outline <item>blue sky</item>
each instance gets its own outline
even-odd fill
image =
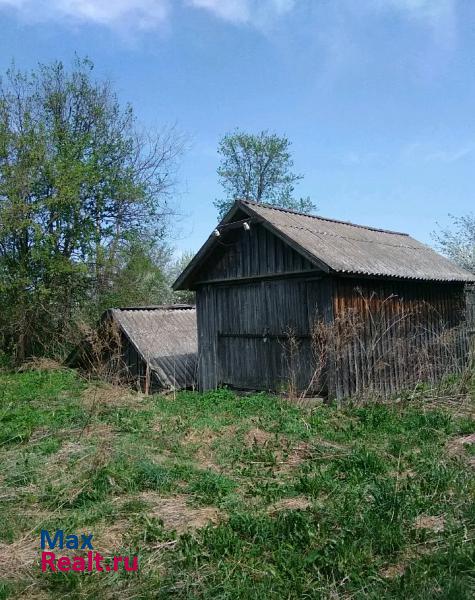
[[[70,62],[75,52],[93,58],[99,75],[111,78],[122,100],[131,101],[143,126],[156,128],[175,123],[188,137],[191,145],[181,164],[178,201],[184,217],[177,226],[176,248],[197,250],[215,224],[216,214],[212,201],[221,194],[216,177],[218,139],[226,132],[238,127],[251,132],[269,128],[292,139],[296,171],[305,175],[297,193],[311,196],[323,215],[408,232],[428,243],[436,223],[448,224],[448,212],[458,215],[473,211],[475,174],[475,1],[469,0],[20,0],[0,0],[0,70],[4,71],[13,59],[24,69],[57,58]]]

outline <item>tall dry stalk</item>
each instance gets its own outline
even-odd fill
[[[387,397],[398,391],[414,389],[422,383],[430,385],[436,392],[440,391],[449,376],[458,375],[459,386],[465,387],[471,375],[470,365],[473,361],[473,350],[470,354],[469,333],[466,324],[453,325],[431,305],[426,302],[413,303],[410,309],[397,297],[393,295],[380,299],[374,293],[367,296],[360,293],[359,307],[350,307],[340,310],[331,322],[326,322],[317,316],[310,331],[310,347],[297,338],[292,330],[287,330],[283,346],[289,398],[300,399],[310,394],[327,394],[331,396],[363,398]],[[305,371],[305,381],[301,380]]]

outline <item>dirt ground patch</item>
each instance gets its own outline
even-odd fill
[[[244,439],[246,446],[249,447],[256,446],[263,447],[269,444],[269,442],[275,438],[275,435],[258,428],[252,428],[245,434]]]
[[[390,565],[380,571],[380,575],[384,578],[389,579],[393,579],[397,577],[401,577],[405,573],[407,566],[402,563]]]
[[[43,476],[52,482],[57,481],[68,473],[70,469],[70,461],[75,458],[78,459],[86,454],[86,447],[79,441],[65,441],[58,450],[58,451],[48,456],[44,463],[42,470]],[[62,469],[58,470],[58,465],[62,465]]]
[[[268,508],[268,514],[274,514],[284,510],[304,510],[311,506],[311,501],[307,498],[303,496],[299,496],[291,498],[286,498],[278,501],[272,504]]]
[[[185,435],[183,439],[183,443],[193,445],[204,445],[209,446],[216,440],[219,435],[218,433],[209,428],[205,428],[201,429],[192,429]]]
[[[79,439],[83,438],[87,439],[92,438],[99,438],[101,441],[106,439],[111,440],[115,437],[116,433],[115,429],[109,424],[105,423],[90,423],[82,430],[78,431],[78,437]]]
[[[445,527],[445,518],[442,516],[437,516],[421,515],[415,520],[414,525],[414,529],[426,529],[430,530],[434,532],[440,532],[444,531]]]
[[[225,438],[234,435],[237,428],[233,425],[220,428],[219,430],[213,430],[209,428],[197,429],[192,429],[183,437],[183,444],[195,448],[194,459],[201,468],[209,469],[218,472],[222,471],[222,467],[216,463],[213,445],[218,439]]]
[[[282,461],[279,462],[276,472],[278,474],[284,474],[290,472],[296,468],[306,459],[311,458],[313,451],[311,446],[308,442],[303,442],[293,447],[292,446]]]
[[[188,505],[189,496],[183,495],[179,495],[172,497],[162,497],[158,493],[150,492],[144,492],[139,496],[150,505],[150,510],[149,514],[162,520],[164,525],[167,529],[174,530],[178,533],[183,533],[190,530],[202,528],[210,524],[216,524],[223,520],[225,515],[216,507],[193,507]]]
[[[332,456],[347,452],[349,450],[346,446],[322,439],[314,439],[310,442],[302,442],[290,448],[278,465],[276,474],[285,474],[290,472],[297,468],[306,460],[313,458],[324,458],[324,455]]]
[[[111,525],[107,525],[107,527],[101,528],[96,532],[95,531],[93,541],[95,550],[106,556],[117,554],[120,549],[123,545],[123,541],[126,534],[130,527],[130,523],[126,520],[117,520]]]
[[[447,450],[450,456],[460,456],[466,459],[469,465],[475,468],[475,456],[469,456],[465,449],[469,446],[473,446],[475,443],[475,433],[467,435],[450,440],[447,446]]]

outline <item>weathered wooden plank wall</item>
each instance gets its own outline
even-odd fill
[[[385,281],[342,278],[334,278],[333,309],[336,322],[354,329],[335,357],[337,374],[333,394],[339,398],[359,393],[365,389],[375,389],[378,393],[386,396],[416,381],[436,381],[445,374],[462,368],[468,357],[468,335],[465,318],[464,284],[440,284],[431,282]],[[359,317],[352,320],[353,314]]]
[[[467,314],[467,321],[468,325],[471,330],[475,330],[475,285],[471,286],[467,286],[466,292]]]
[[[262,226],[258,224],[252,226],[249,231],[245,231],[241,228],[228,232],[218,239],[218,244],[203,269],[197,276],[197,281],[202,282],[277,275],[288,273],[299,273],[315,270],[315,266]]]
[[[328,294],[323,308],[319,290],[329,286],[319,284],[313,289],[320,273],[312,264],[260,225],[254,225],[249,232],[239,229],[228,232],[207,263],[207,268],[200,273],[196,283],[198,339],[198,375],[200,389],[212,389],[224,383],[245,389],[277,389],[286,380],[284,348],[286,330],[291,328],[303,343],[309,344],[310,321],[314,318],[309,313],[309,306],[313,311],[318,304],[322,313],[327,314],[331,299]]]
[[[222,384],[244,389],[262,389],[277,390],[287,386],[290,366],[295,370],[294,374],[301,387],[306,385],[311,375],[311,328],[317,316],[330,319],[330,280],[313,277],[304,277],[299,279],[265,280],[244,284],[225,284],[200,286],[197,291],[198,336],[199,344],[199,381],[202,389],[210,389]],[[289,365],[289,336],[297,342],[299,351],[294,364]]]

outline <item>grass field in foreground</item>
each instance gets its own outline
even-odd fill
[[[465,600],[475,596],[475,553],[474,402],[469,397],[455,402],[435,402],[422,397],[389,405],[378,403],[364,406],[299,408],[285,400],[262,394],[239,397],[228,391],[147,397],[103,384],[82,382],[71,370],[0,373],[0,598],[242,599],[380,598]],[[139,554],[138,573],[42,574],[39,567],[39,531],[61,529],[71,533],[93,533],[95,548],[107,556]]]

